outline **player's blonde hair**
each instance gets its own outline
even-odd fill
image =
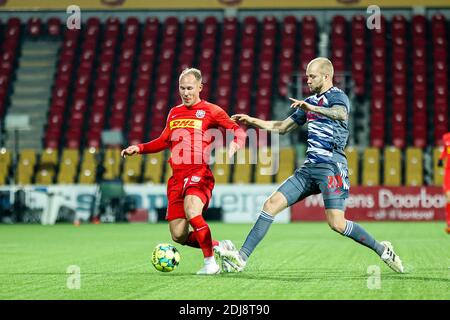
[[[196,78],[197,82],[198,80],[201,84],[202,80],[202,75],[200,70],[195,68],[185,68],[181,73],[179,79],[180,80],[185,76],[189,74],[191,74]]]
[[[331,79],[333,78],[334,72],[334,68],[332,62],[327,58],[323,57],[319,57],[310,61],[307,66],[306,70],[308,70],[309,67],[317,63],[319,66],[320,72],[324,75],[329,74]]]

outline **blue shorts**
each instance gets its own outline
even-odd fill
[[[290,206],[298,202],[311,195],[315,194],[322,193],[324,204],[326,209],[336,209],[345,210],[345,199],[348,197],[350,184],[348,177],[348,169],[346,163],[306,163],[300,168],[296,170],[292,176],[285,180],[277,190],[285,196]]]

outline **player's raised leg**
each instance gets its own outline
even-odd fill
[[[187,245],[187,241],[189,233],[189,224],[187,220],[185,219],[180,218],[169,221],[169,228],[172,238],[173,241],[180,244],[185,245]]]
[[[326,209],[327,220],[331,229],[375,251],[388,266],[393,270],[400,273],[404,272],[403,266],[400,257],[396,255],[390,242],[384,241],[378,242],[360,225],[350,220],[346,220],[344,216],[345,214],[343,210],[337,209]]]
[[[169,221],[169,226],[173,241],[177,242],[177,243],[195,248],[200,248],[200,245],[195,235],[195,232],[189,230],[189,222],[185,219],[176,219]],[[219,246],[219,241],[212,239],[213,246]]]
[[[345,219],[345,201],[349,193],[349,186],[348,171],[346,163],[336,163],[320,167],[314,168],[314,176],[319,185],[323,197],[327,220],[331,229],[375,251],[390,268],[397,272],[403,272],[403,267],[400,258],[394,253],[392,245],[388,242],[378,242],[360,225],[352,221]]]
[[[312,194],[320,192],[312,186],[309,175],[304,166],[294,172],[294,174],[283,182],[279,187],[265,202],[262,210],[255,224],[249,233],[244,243],[239,252],[234,251],[229,251],[224,254],[224,259],[231,267],[235,271],[241,272],[246,265],[248,259],[256,247],[266,234],[272,223],[275,216],[289,206]]]
[[[287,207],[287,201],[283,194],[277,191],[276,191],[266,200],[263,206],[263,209],[241,248],[240,251],[241,256],[246,260],[251,255],[255,248],[264,237],[269,229],[273,221],[275,216]]]
[[[215,274],[220,273],[220,268],[214,259],[213,244],[209,226],[203,218],[202,213],[204,204],[198,195],[186,195],[184,199],[184,209],[190,225],[192,226],[195,237],[204,255],[204,267],[197,272],[197,274]]]
[[[233,270],[240,272],[244,269],[250,256],[256,247],[266,235],[273,221],[275,216],[287,207],[287,200],[281,192],[275,191],[264,203],[263,209],[241,248],[239,252],[232,250],[227,251],[222,254],[225,264],[229,264]],[[231,271],[230,269],[225,271]]]

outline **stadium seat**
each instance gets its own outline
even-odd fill
[[[3,185],[7,183],[7,177],[9,176],[9,172],[12,159],[12,156],[10,151],[4,148],[0,149],[0,185]]]
[[[397,14],[393,16],[391,20],[392,26],[392,31],[391,31],[393,36],[404,37],[406,34],[406,29],[407,31],[406,24],[406,20],[404,16],[399,14]]]
[[[383,184],[387,186],[400,186],[402,182],[401,158],[401,153],[400,149],[391,146],[384,149],[384,157],[383,161],[384,167],[384,175]]]
[[[12,159],[12,155],[11,151],[10,151],[5,148],[1,148],[0,151],[0,166],[9,166],[11,163]]]
[[[42,164],[55,166],[55,168],[58,164],[58,150],[49,148],[46,148],[42,153],[40,159],[40,165]]]
[[[136,156],[134,157],[127,157],[125,160],[124,166],[122,174],[122,181],[125,183],[136,183],[140,182],[141,175],[142,161],[143,157],[141,156]]]
[[[168,184],[167,183],[168,181],[169,180],[173,173],[171,166],[167,163],[166,162],[164,173],[164,183]]]
[[[62,153],[61,160],[57,177],[57,183],[62,184],[71,184],[75,183],[75,181],[78,169],[79,157],[79,153],[78,149],[64,149]]]
[[[118,148],[106,148],[103,161],[103,169],[104,167],[103,179],[107,180],[111,180],[118,179],[120,176],[120,168],[121,160],[120,151],[122,151]]]
[[[279,163],[283,161],[280,155],[278,159],[274,159],[271,149],[267,147],[258,147],[258,153],[257,162],[255,168],[255,183],[260,184],[271,184],[273,179],[274,174],[279,170],[279,168],[282,164]],[[288,161],[289,159],[283,160]]]
[[[61,20],[57,17],[52,17],[47,20],[47,31],[50,36],[54,37],[58,37],[61,35],[62,25]]]
[[[35,150],[31,149],[23,149],[19,155],[19,161],[16,172],[16,184],[22,185],[31,184],[33,177],[34,173],[34,169],[36,162],[37,158]]]
[[[436,186],[442,187],[444,180],[444,167],[439,167],[438,164],[442,150],[442,147],[434,147],[432,153],[433,151],[432,157],[433,155],[433,184]]]
[[[355,148],[350,146],[345,149],[345,153],[348,161],[348,175],[350,183],[351,186],[355,186],[359,185],[359,157],[358,150]]]
[[[362,185],[367,186],[378,186],[380,183],[380,152],[378,148],[369,147],[364,150],[363,155],[363,162],[362,181]]]
[[[28,20],[27,25],[27,31],[29,35],[35,38],[38,38],[42,33],[42,29],[43,29],[42,25],[42,21],[40,18],[36,17],[32,17]]]
[[[427,145],[427,138],[426,117],[426,113],[422,113],[420,114],[414,114],[413,117],[413,121],[414,125],[412,129],[413,137],[413,146],[416,147],[421,148],[425,148]]]
[[[405,176],[406,174],[405,184],[408,186],[419,186],[423,185],[423,153],[422,149],[413,147],[408,147],[406,150],[406,165]]]
[[[53,184],[55,173],[54,169],[50,169],[40,168],[37,172],[35,178],[35,183],[39,185],[48,185]]]
[[[271,167],[264,166],[259,163],[258,163],[255,168],[255,183],[258,184],[271,184],[273,179],[273,175],[272,174],[273,172]]]
[[[97,168],[97,159],[98,153],[97,149],[93,148],[88,148],[83,151],[83,157],[79,174],[78,179],[79,184],[92,184],[96,182]]]
[[[218,184],[227,184],[229,181],[231,168],[232,166],[228,161],[227,149],[216,149],[214,157],[215,161],[214,162],[213,170],[212,170],[215,178],[215,182]]]
[[[94,158],[84,157],[78,172],[78,159],[66,158],[63,146],[82,149],[87,146],[101,147],[101,130],[115,128],[123,131],[128,143],[137,143],[159,136],[169,107],[179,100],[176,90],[177,78],[173,74],[198,62],[206,83],[201,96],[217,103],[228,112],[242,112],[268,120],[278,98],[289,94],[293,73],[303,68],[317,52],[318,30],[322,28],[312,16],[306,16],[300,20],[292,14],[283,18],[246,16],[242,19],[227,17],[220,23],[216,17],[169,17],[160,22],[155,16],[142,20],[133,16],[124,20],[89,18],[81,30],[67,30],[59,18],[21,20],[13,17],[0,25],[2,43],[0,53],[0,117],[5,115],[11,92],[10,84],[14,81],[21,38],[52,39],[61,43],[43,141],[44,147],[62,151],[60,163],[57,153],[47,157],[45,151],[30,164],[30,159],[22,158],[28,164],[18,163],[16,178],[25,183],[75,183],[92,183],[96,182],[97,164]],[[413,147],[424,149],[432,144],[438,145],[444,132],[448,132],[448,83],[448,22],[442,13],[427,17],[416,15],[410,19],[395,13],[388,23],[383,16],[381,30],[368,30],[364,15],[353,16],[350,20],[341,14],[333,17],[330,30],[330,55],[335,63],[335,70],[351,74],[354,94],[365,103],[370,101],[370,143],[371,147],[384,148],[385,143],[397,147],[384,149],[382,179],[373,172],[365,179],[365,152],[361,180],[358,176],[358,155],[356,150],[346,149],[349,162],[349,177],[352,185],[357,185],[359,179],[365,184],[401,185],[403,180],[398,148]],[[273,179],[280,183],[292,174],[296,162],[294,148],[291,155],[280,155],[279,171],[269,179],[261,173],[259,164],[244,169],[245,181],[251,181],[255,169],[254,182],[261,183]],[[165,182],[170,174],[162,158],[152,165],[147,163],[147,156],[141,159],[144,163],[143,181]],[[121,177],[128,182],[141,181],[134,173],[128,177],[125,172],[137,169],[131,158],[124,161],[124,170],[120,171],[120,163],[107,164],[105,178]],[[214,167],[217,182],[233,180],[240,166],[218,165]],[[11,166],[2,161],[0,165],[0,183],[8,180]],[[441,170],[435,171],[422,181],[428,181]],[[372,64],[366,64],[366,59],[372,59]],[[366,96],[369,88],[372,97]],[[304,85],[305,94],[310,94]]]
[[[145,157],[144,169],[143,180],[144,183],[152,182],[153,183],[160,183],[163,175],[163,169],[165,158],[164,151],[158,153],[152,154],[147,154]]]
[[[393,145],[398,148],[403,149],[406,145],[406,123],[404,115],[396,114],[395,113],[392,129],[391,136],[392,134],[392,145]]]
[[[247,147],[245,150],[238,150],[237,155],[236,153],[235,160],[233,170],[232,179],[232,183],[241,184],[250,183],[252,178],[252,167],[251,163],[254,163],[254,159],[253,154]]]
[[[38,184],[43,184],[45,185],[53,183],[53,179],[55,175],[56,170],[58,166],[58,150],[54,149],[47,148],[42,152],[38,166],[37,165],[36,182]]]
[[[384,127],[384,123],[374,123],[371,125],[370,138],[370,145],[374,147],[380,148],[384,148],[385,131]]]
[[[3,172],[0,166],[0,186],[5,185],[9,182],[7,182],[8,174],[8,173],[4,171]]]
[[[248,163],[243,164],[239,164],[235,163],[234,165],[232,179],[232,183],[237,184],[246,184],[251,183],[252,170],[252,166]]]
[[[280,183],[284,181],[286,179],[293,174],[294,170],[295,170],[296,156],[294,148],[290,147],[282,147],[284,148],[280,148],[279,159],[279,166],[278,170],[275,175],[275,181],[276,183]]]

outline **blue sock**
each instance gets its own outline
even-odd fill
[[[379,243],[369,234],[358,224],[351,221],[347,220],[345,229],[343,235],[348,237],[365,246],[370,248],[376,252],[380,257],[385,249],[385,247]]]
[[[257,245],[263,239],[271,225],[274,220],[274,217],[267,213],[262,211],[252,229],[249,233],[239,253],[246,261]]]

